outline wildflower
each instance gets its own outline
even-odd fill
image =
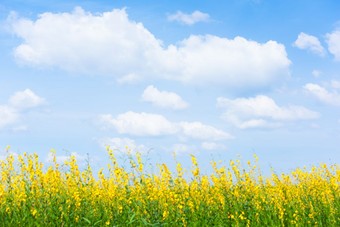
[[[35,209],[32,210],[32,214],[34,217],[37,213],[37,210]]]

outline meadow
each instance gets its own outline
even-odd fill
[[[17,159],[8,153],[7,158],[1,161],[0,198],[0,226],[7,226],[340,226],[340,169],[338,165],[328,166],[324,164],[308,169],[297,169],[288,173],[276,174],[274,170],[269,177],[262,177],[256,155],[252,162],[248,161],[242,165],[239,160],[233,160],[228,163],[211,162],[213,172],[210,176],[202,174],[196,159],[192,154],[192,168],[188,170],[183,169],[181,163],[177,161],[177,169],[171,173],[166,164],[157,164],[153,173],[147,171],[139,153],[129,156],[129,168],[124,168],[118,162],[113,151],[108,148],[108,155],[111,160],[109,165],[94,174],[89,165],[85,170],[80,169],[74,156],[61,165],[56,162],[55,151],[51,150],[52,158],[51,165],[47,166],[40,162],[37,155],[20,154]]]

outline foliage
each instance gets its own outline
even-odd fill
[[[229,167],[212,162],[214,172],[211,176],[201,175],[196,158],[192,155],[192,179],[188,180],[183,176],[185,171],[178,162],[176,173],[171,173],[165,164],[158,165],[158,173],[149,174],[145,172],[140,154],[136,154],[136,161],[130,158],[131,170],[129,171],[119,166],[112,150],[107,149],[112,162],[107,166],[109,175],[105,176],[103,170],[99,171],[98,177],[94,177],[90,166],[84,171],[80,171],[76,160],[73,156],[63,164],[69,170],[65,171],[56,161],[55,153],[52,149],[53,164],[45,171],[36,154],[18,156],[17,163],[9,153],[5,161],[1,161],[0,198],[0,223],[4,226],[154,226],[292,226],[340,226],[340,205],[339,192],[340,170],[338,165],[314,167],[309,171],[305,169],[297,169],[289,174],[283,174],[279,176],[273,172],[271,176],[266,178],[261,176],[255,155],[255,166],[249,162],[247,169],[242,169],[239,160],[231,161]]]

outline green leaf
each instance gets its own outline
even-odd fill
[[[89,224],[91,224],[91,220],[90,222],[87,218],[83,217],[82,218]]]
[[[137,220],[134,220],[135,215],[136,217],[136,213],[135,213],[128,219],[130,219],[128,223],[129,224],[131,224]]]
[[[103,221],[101,220],[100,220],[96,222],[95,221],[94,226],[95,226],[101,222]]]
[[[149,223],[143,218],[141,218],[141,222],[142,221],[144,225],[149,225]]]

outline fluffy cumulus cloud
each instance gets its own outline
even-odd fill
[[[326,34],[326,41],[328,45],[328,49],[330,53],[331,53],[335,56],[335,60],[338,61],[340,61],[340,28],[338,28],[331,33]]]
[[[339,81],[332,81],[331,83],[331,87],[333,87],[332,91],[329,91],[325,88],[317,84],[309,83],[304,86],[305,91],[312,95],[322,102],[327,104],[336,106],[340,106],[340,94],[335,90],[340,87],[340,85]]]
[[[124,138],[115,137],[113,138],[102,138],[97,140],[101,147],[105,149],[109,146],[109,149],[112,149],[115,153],[119,154],[123,154],[128,152],[130,150],[131,153],[140,152],[140,153],[144,153],[148,151],[147,147],[145,145],[141,144],[137,145],[135,141],[132,139],[124,137]]]
[[[163,59],[159,58],[164,62],[167,62],[169,66],[177,70],[177,79],[186,83],[193,83],[204,84],[208,82],[219,83],[236,87],[257,87],[266,85],[278,79],[288,75],[288,67],[290,63],[288,59],[284,46],[274,41],[269,41],[263,44],[247,40],[241,37],[237,37],[233,39],[222,38],[210,35],[203,36],[191,36],[187,39],[181,42],[178,47],[170,45],[167,51],[168,55]]]
[[[168,120],[163,116],[158,114],[143,113],[137,113],[131,111],[121,114],[115,117],[109,114],[105,115],[100,115],[98,121],[99,125],[103,128],[114,128],[118,133],[123,134],[127,134],[139,136],[151,136],[174,135],[184,136],[189,137],[194,139],[217,140],[232,139],[230,138],[234,138],[228,133],[208,125],[205,125],[199,122],[172,122]]]
[[[11,19],[14,33],[23,39],[23,43],[15,49],[15,54],[18,59],[29,64],[36,65],[57,66],[66,70],[77,71],[91,73],[102,73],[126,76],[133,75],[134,71],[143,72],[149,63],[149,59],[161,48],[161,42],[154,37],[141,23],[137,23],[129,20],[124,9],[116,9],[112,11],[94,15],[85,11],[78,6],[72,13],[59,13],[55,14],[47,12],[40,15],[38,19],[34,21],[27,19]]]
[[[168,16],[168,20],[171,21],[177,21],[184,24],[188,25],[192,25],[198,22],[208,22],[210,17],[209,14],[203,13],[199,11],[194,11],[194,12],[190,14],[186,14],[178,10],[176,14],[172,14]]]
[[[144,91],[142,95],[142,101],[146,102],[150,102],[157,106],[164,108],[168,108],[176,110],[180,109],[184,109],[188,107],[188,103],[183,100],[178,94],[172,92],[164,91],[160,91],[156,88],[154,86],[150,85]]]
[[[220,140],[231,139],[233,138],[230,134],[223,131],[215,128],[211,126],[202,124],[201,122],[180,122],[179,125],[182,133],[185,135],[195,139],[210,140]]]
[[[217,106],[226,109],[222,116],[223,119],[233,124],[237,127],[242,129],[249,128],[264,127],[262,128],[271,127],[278,127],[283,125],[285,121],[303,120],[314,119],[319,117],[319,113],[310,110],[304,107],[300,106],[295,106],[281,107],[276,104],[274,100],[266,96],[262,95],[257,95],[259,96],[248,98],[238,98],[233,100],[221,97],[217,99]]]
[[[109,114],[103,115],[102,114],[99,118],[100,125],[102,125],[105,127],[112,127],[116,129],[120,134],[127,134],[139,136],[149,135],[150,136],[155,136],[173,134],[177,133],[178,127],[171,122],[167,120],[164,116],[156,114],[152,114],[141,112],[143,113],[137,113],[130,111],[123,114],[119,114],[116,118]]]
[[[40,106],[45,104],[46,101],[42,98],[33,93],[30,89],[26,89],[26,90],[17,92],[12,96],[10,98],[8,102],[11,107],[22,110],[28,109]]]
[[[326,53],[325,49],[323,47],[317,37],[303,33],[302,31],[298,36],[297,40],[294,42],[294,46],[298,47],[300,49],[305,49],[310,51],[321,56],[324,56]]]
[[[45,104],[46,104],[46,100],[42,98],[33,93],[30,89],[25,89],[27,90],[17,92],[9,98],[8,103],[4,105],[0,105],[0,129],[5,127],[8,126],[12,126],[19,122],[22,117],[24,114],[24,112],[29,110],[33,108],[39,107]],[[13,131],[21,131],[27,129],[27,127],[22,125],[18,126],[14,126]]]
[[[289,69],[290,61],[287,56],[285,46],[275,41],[269,41],[265,43],[260,43],[239,37],[232,39],[210,35],[193,35],[175,44],[164,46],[161,40],[156,39],[154,35],[144,27],[142,23],[138,23],[129,19],[125,9],[115,9],[110,12],[92,14],[78,7],[72,13],[43,13],[35,20],[11,17],[10,21],[14,34],[22,39],[22,43],[14,49],[14,54],[21,63],[39,67],[48,66],[54,66],[70,71],[94,74],[110,75],[116,77],[119,82],[134,82],[149,78],[159,78],[203,85],[207,83],[223,84],[229,87],[250,87],[269,86],[272,82],[284,79],[289,75]]]
[[[164,91],[160,91],[156,88],[154,86],[150,85],[144,91],[142,95],[142,101],[149,102],[153,103],[156,106],[164,108],[168,108],[177,110],[178,109],[183,109],[187,107],[188,103],[183,100],[178,94],[172,92]]]

